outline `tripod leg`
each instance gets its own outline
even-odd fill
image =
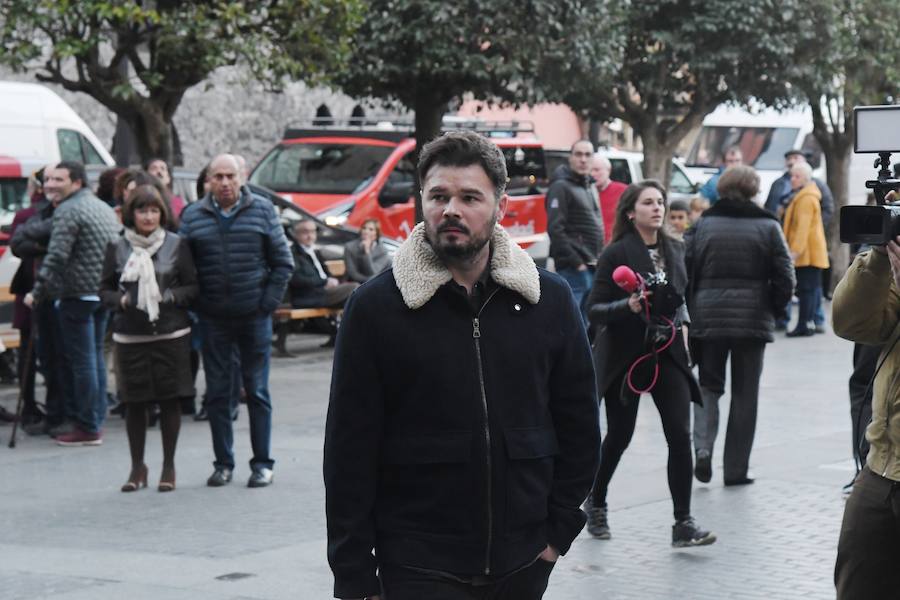
[[[27,341],[24,359],[25,365],[22,370],[22,375],[19,382],[19,389],[15,417],[8,446],[10,448],[15,448],[18,425],[22,418],[22,413],[24,405],[24,392],[29,373],[31,366],[31,356],[33,351],[35,334],[35,330],[33,327]]]

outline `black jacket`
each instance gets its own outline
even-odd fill
[[[291,305],[297,308],[323,307],[325,296],[325,285],[330,274],[320,254],[316,251],[317,256],[327,278],[321,278],[312,259],[298,244],[294,243],[291,248],[294,266],[288,285]]]
[[[748,201],[723,199],[704,213],[687,239],[686,262],[691,282],[691,293],[688,299],[692,322],[690,332],[691,338],[747,338],[772,342],[776,313],[782,313],[791,297],[794,285],[794,273],[788,249],[778,220],[768,212]]]
[[[604,237],[602,219],[595,185],[590,177],[576,174],[566,165],[562,165],[554,174],[554,178],[546,194],[547,230],[550,237],[550,254],[557,270],[575,268],[582,264],[594,264],[602,249]]]
[[[209,194],[183,209],[179,234],[189,243],[197,269],[200,292],[195,309],[202,314],[216,318],[228,318],[271,314],[281,302],[293,267],[290,251],[282,226],[271,202],[263,197],[253,195],[249,188],[242,186],[240,198],[230,219],[223,219]]]
[[[187,310],[198,294],[197,276],[190,250],[186,242],[176,234],[167,231],[163,244],[152,257],[158,285],[162,295],[159,317],[156,322],[150,322],[147,313],[137,308],[137,282],[120,283],[121,274],[132,251],[131,245],[123,236],[108,245],[103,265],[100,286],[101,301],[113,312],[113,332],[131,335],[154,335],[171,333],[191,326]],[[123,310],[121,306],[121,299],[124,294],[129,294],[129,306]]]
[[[613,270],[622,265],[626,265],[642,276],[655,272],[648,249],[637,233],[629,232],[605,248],[599,259],[594,282],[588,302],[590,325],[595,330],[594,341],[594,360],[597,377],[598,392],[603,395],[615,379],[628,369],[631,364],[650,348],[647,338],[647,324],[640,316],[632,312],[628,306],[629,294],[620,288],[612,279]],[[677,240],[667,239],[663,246],[668,283],[675,294],[683,296],[687,286],[687,275],[684,263],[684,245]],[[687,376],[690,383],[692,400],[700,403],[699,387],[691,371],[680,326],[676,331],[676,339],[666,351]]]
[[[590,489],[599,453],[598,407],[589,350],[582,322],[566,283],[558,276],[538,269],[518,246],[532,273],[528,291],[514,292],[498,270],[497,231],[492,239],[494,254],[492,276],[498,285],[476,317],[465,294],[446,276],[435,281],[435,269],[411,267],[403,248],[425,242],[421,223],[395,257],[394,268],[374,277],[350,296],[337,338],[324,453],[329,560],[335,575],[335,597],[358,598],[377,593],[376,562],[432,569],[463,575],[505,574],[534,560],[548,543],[565,553],[585,522],[579,506]]]
[[[36,208],[35,213],[23,223],[16,227],[9,242],[10,249],[16,257],[20,258],[22,262],[16,272],[10,285],[10,291],[15,294],[26,294],[32,290],[35,280],[35,271],[40,265],[40,261],[46,254],[50,239],[53,224],[52,219],[56,207],[51,202],[43,201]]]

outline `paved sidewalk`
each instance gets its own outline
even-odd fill
[[[323,431],[332,353],[317,348],[323,337],[292,336],[290,344],[300,357],[273,360],[275,485],[261,490],[246,489],[250,441],[244,408],[235,432],[238,467],[233,485],[216,490],[205,487],[212,461],[208,425],[184,420],[177,456],[178,480],[175,493],[156,493],[161,456],[158,429],[147,438],[151,488],[130,495],[118,492],[130,467],[123,420],[109,420],[102,448],[60,448],[46,438],[20,437],[17,449],[6,449],[10,427],[0,427],[0,598],[7,600],[282,599],[330,599],[332,582],[325,558],[324,496],[321,471]],[[720,541],[710,547],[674,551],[670,546],[672,515],[665,475],[666,448],[653,402],[643,399],[636,434],[610,489],[612,541],[596,541],[583,534],[555,569],[546,599],[601,598],[608,600],[833,598],[832,572],[843,501],[839,490],[852,476],[847,386],[853,346],[829,334],[806,339],[780,339],[768,348],[752,471],[758,483],[742,488],[721,487],[721,438],[716,448],[713,482],[694,485],[693,512],[701,524],[716,531]],[[15,391],[0,391],[0,403],[11,409]],[[727,414],[727,396],[723,400],[723,424]]]

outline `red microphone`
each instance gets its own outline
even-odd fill
[[[621,265],[613,271],[612,277],[615,282],[620,288],[629,293],[633,293],[643,286],[644,282],[640,275],[638,274],[629,267],[625,265]]]

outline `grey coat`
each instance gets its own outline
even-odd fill
[[[122,227],[111,207],[99,199],[88,189],[81,189],[63,201],[54,212],[49,246],[36,280],[33,295],[36,302],[49,298],[75,298],[97,295],[107,245],[117,237]]]
[[[780,225],[775,217],[750,202],[728,199],[723,199],[705,213],[686,240],[686,261],[690,283],[688,298],[691,320],[690,337],[699,339],[720,338],[747,338],[772,342],[776,312],[780,312],[790,299],[795,282],[792,264]]]
[[[364,283],[374,276],[391,267],[392,260],[384,247],[379,241],[372,246],[370,253],[366,254],[360,240],[355,240],[346,244],[344,248],[344,259],[347,278],[352,282]]]

